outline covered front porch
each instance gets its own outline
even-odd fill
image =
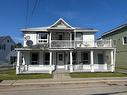
[[[28,73],[50,73],[50,74],[54,71],[58,69],[61,70],[68,72],[110,72],[114,72],[115,64],[115,53],[114,49],[81,49],[73,50],[67,49],[69,50],[62,50],[55,49],[51,50],[46,50],[48,51],[40,50],[21,50],[17,51],[17,61],[16,72],[17,74]]]

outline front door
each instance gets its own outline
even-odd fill
[[[57,68],[64,68],[64,53],[57,53]]]

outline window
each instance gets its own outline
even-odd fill
[[[127,44],[127,37],[123,37],[123,45]]]
[[[103,54],[98,54],[98,64],[104,64],[104,58]]]
[[[14,50],[14,46],[12,44],[11,47],[11,51]]]
[[[39,54],[37,53],[31,53],[31,65],[38,65],[39,64],[38,60],[39,62]]]
[[[89,56],[90,56],[88,52],[83,52],[81,55],[81,59],[83,64],[89,64],[90,63],[89,60]]]
[[[78,32],[77,34],[76,32],[76,39],[80,41],[81,40],[83,40],[83,33],[82,32]]]
[[[1,44],[0,46],[0,50],[6,50],[6,45],[5,44]]]
[[[47,44],[48,40],[48,34],[46,33],[39,33],[38,36],[38,42],[41,43],[46,42]]]
[[[10,42],[8,38],[7,43],[9,43]]]
[[[3,48],[3,50],[6,50],[6,45],[4,43]]]
[[[62,61],[63,59],[62,54],[59,54],[59,61]]]
[[[74,40],[74,33],[72,33],[72,40]]]
[[[76,52],[74,52],[72,53],[73,57],[73,65],[77,64],[76,59],[77,55]]]
[[[113,45],[116,46],[116,40],[113,40]]]
[[[49,65],[50,55],[50,53],[45,53],[44,58],[44,65]]]

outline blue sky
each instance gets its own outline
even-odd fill
[[[33,8],[36,1],[35,0],[0,0],[0,35],[9,35],[17,42],[21,42],[22,40],[22,34],[20,31],[20,29],[24,28],[26,24],[26,16],[28,16],[28,20],[27,27],[33,27],[48,26],[54,23],[57,19],[62,18],[72,26],[80,27],[93,28],[100,30],[96,33],[96,37],[99,37],[102,33],[107,31],[118,26],[122,24],[127,23],[127,0],[38,0],[39,2],[36,7],[32,15],[32,12]],[[27,11],[27,2],[29,1],[29,5],[28,12]]]

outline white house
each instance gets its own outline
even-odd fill
[[[13,60],[13,58],[17,56],[12,56],[14,55],[11,56],[7,56],[11,53],[10,52],[14,51],[15,45],[15,43],[10,36],[0,36],[0,65],[8,65],[12,58]]]
[[[22,29],[21,31],[23,32],[24,36],[24,47],[22,48],[17,48],[17,61],[16,72],[17,74],[28,73],[50,73],[50,74],[54,71],[58,69],[60,70],[64,70],[68,72],[105,72],[109,71],[110,72],[114,72],[115,68],[115,48],[112,47],[112,41],[110,40],[95,40],[95,34],[97,30],[90,28],[85,28],[73,27],[60,18],[60,19],[50,26],[48,27],[42,27],[32,28]]]

